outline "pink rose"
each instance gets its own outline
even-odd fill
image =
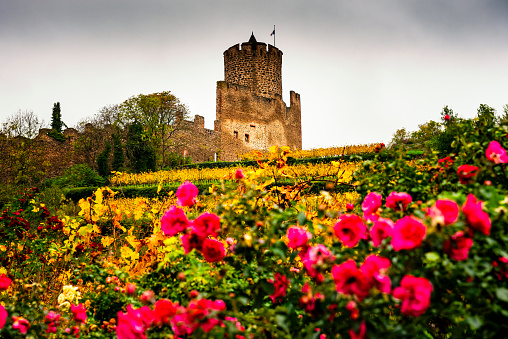
[[[364,262],[360,267],[360,271],[363,273],[366,284],[371,288],[375,286],[377,289],[384,293],[390,293],[391,289],[391,281],[389,276],[385,275],[385,272],[391,265],[390,259],[375,255],[372,254],[367,257]]]
[[[435,205],[430,208],[428,214],[432,219],[434,223],[440,224],[446,226],[454,223],[458,218],[459,212],[459,208],[458,204],[454,201],[447,199],[441,199],[436,201]]]
[[[312,238],[312,234],[308,231],[305,229],[300,227],[292,226],[287,230],[287,234],[286,235],[289,241],[288,246],[290,248],[294,249],[296,248],[305,246],[310,239]]]
[[[17,329],[21,334],[26,334],[29,328],[30,328],[30,324],[28,320],[20,316],[17,317],[13,316],[12,317],[13,324],[12,327],[13,329]]]
[[[408,194],[404,192],[391,192],[387,198],[386,197],[386,202],[385,206],[389,208],[393,209],[397,211],[402,210],[406,210],[408,206],[412,201],[412,197]]]
[[[363,202],[362,203],[362,208],[364,215],[365,218],[370,220],[370,219],[378,210],[381,207],[382,203],[382,198],[381,194],[374,192],[370,192],[365,198]]]
[[[401,312],[405,315],[418,317],[425,313],[430,304],[430,299],[433,288],[431,283],[426,279],[422,277],[420,278],[409,275],[405,275],[400,283],[400,286],[395,288],[392,293],[395,298],[402,300]]]
[[[426,227],[422,222],[417,219],[413,217],[405,216],[404,218],[400,219],[396,222],[394,226],[392,239],[391,243],[395,251],[399,251],[403,249],[409,250],[420,246],[426,234]]]
[[[216,232],[220,230],[220,218],[216,215],[212,213],[205,212],[195,219],[192,225],[192,231],[200,236],[205,237],[210,236],[217,237],[218,233]]]
[[[118,323],[116,329],[116,334],[119,339],[146,339],[146,331],[152,323],[154,318],[153,313],[148,306],[144,306],[138,309],[134,309],[130,303],[127,307],[127,314],[120,311],[118,313]]]
[[[353,211],[354,207],[354,204],[348,203],[346,205],[346,211],[349,212]]]
[[[161,219],[161,229],[165,235],[172,236],[184,231],[190,224],[190,222],[185,214],[183,210],[175,206],[171,206],[165,213]]]
[[[363,274],[357,267],[356,262],[352,259],[348,259],[347,261],[339,265],[334,265],[332,268],[331,273],[335,283],[337,291],[344,294],[356,295],[359,300],[363,300],[369,293],[370,288],[368,286]]]
[[[235,178],[236,180],[240,180],[246,177],[245,176],[245,175],[242,169],[237,169],[235,172]]]
[[[482,208],[483,202],[476,199],[476,198],[473,194],[469,194],[464,205],[463,205],[462,209],[471,228],[484,234],[488,236],[490,233],[491,225],[491,221],[488,215]]]
[[[387,218],[379,218],[374,224],[370,230],[370,235],[372,240],[375,247],[379,246],[383,240],[391,236],[392,236],[394,224],[393,221]]]
[[[4,274],[0,275],[0,291],[3,291],[8,289],[11,283],[11,279]]]
[[[459,176],[459,180],[461,184],[468,184],[472,182],[474,177],[477,175],[479,168],[475,166],[465,164],[458,167],[457,174]]]
[[[202,252],[204,257],[206,261],[211,262],[217,262],[222,260],[225,256],[225,250],[224,245],[219,241],[214,239],[210,239],[208,238],[204,240],[202,248]]]
[[[154,292],[150,290],[147,290],[143,292],[139,298],[144,303],[154,303],[155,301],[155,294]]]
[[[191,206],[195,204],[196,200],[196,196],[198,195],[199,191],[195,185],[188,181],[186,181],[181,185],[179,187],[176,193],[178,205],[183,206]]]
[[[501,145],[496,141],[491,141],[486,151],[486,155],[487,159],[495,163],[495,164],[504,163],[508,163],[508,157],[505,149],[501,147]]]
[[[128,283],[126,286],[125,291],[126,289],[126,293],[130,295],[134,295],[136,289],[136,285],[133,283]]]
[[[358,216],[353,214],[345,214],[340,217],[339,221],[335,224],[334,229],[335,234],[344,245],[352,248],[358,243],[360,239],[366,239],[366,227],[363,223],[363,219]]]
[[[0,303],[0,331],[5,325],[8,314],[4,307]]]
[[[469,251],[473,244],[473,239],[466,237],[462,231],[458,231],[453,236],[452,234],[451,239],[444,242],[443,245],[444,250],[447,255],[454,260],[461,261],[466,260],[468,257]]]
[[[299,255],[308,274],[313,278],[320,280],[324,278],[321,273],[327,265],[334,261],[335,258],[330,251],[325,245],[321,244],[317,244],[300,252]]]
[[[75,321],[81,323],[85,323],[87,318],[86,311],[86,310],[83,304],[79,303],[81,304],[75,305],[71,304],[71,311],[73,315]]]

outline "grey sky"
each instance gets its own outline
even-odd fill
[[[222,52],[232,45],[247,41],[252,30],[258,41],[274,43],[270,34],[276,24],[276,46],[283,51],[283,96],[288,104],[290,89],[300,93],[302,104],[303,146],[307,148],[389,141],[397,128],[417,129],[418,124],[437,119],[443,106],[448,105],[461,116],[472,117],[480,104],[485,103],[501,112],[504,104],[508,104],[508,1],[440,0],[342,0],[338,1],[270,0],[247,1],[233,0],[150,0],[144,1],[122,0],[48,0],[42,1],[0,0],[0,117],[2,121],[19,110],[31,110],[49,123],[53,103],[60,101],[64,121],[70,126],[94,114],[104,106],[122,102],[131,96],[169,90],[187,104],[192,114],[204,115],[206,128],[212,128],[215,117],[215,83],[224,78]]]

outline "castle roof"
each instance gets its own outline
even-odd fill
[[[253,44],[257,44],[258,43],[253,33],[253,31],[251,35],[251,36],[248,42],[249,43]]]

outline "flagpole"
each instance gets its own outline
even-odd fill
[[[276,36],[275,31],[275,24],[274,26],[274,30],[273,33],[274,31],[273,37],[274,35],[274,48],[275,46],[275,34]]]

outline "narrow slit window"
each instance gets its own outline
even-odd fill
[[[238,131],[234,131],[234,138],[238,139]]]
[[[249,142],[249,134],[245,134],[245,142]]]
[[[252,124],[250,126],[251,128],[255,128],[256,126]]]

